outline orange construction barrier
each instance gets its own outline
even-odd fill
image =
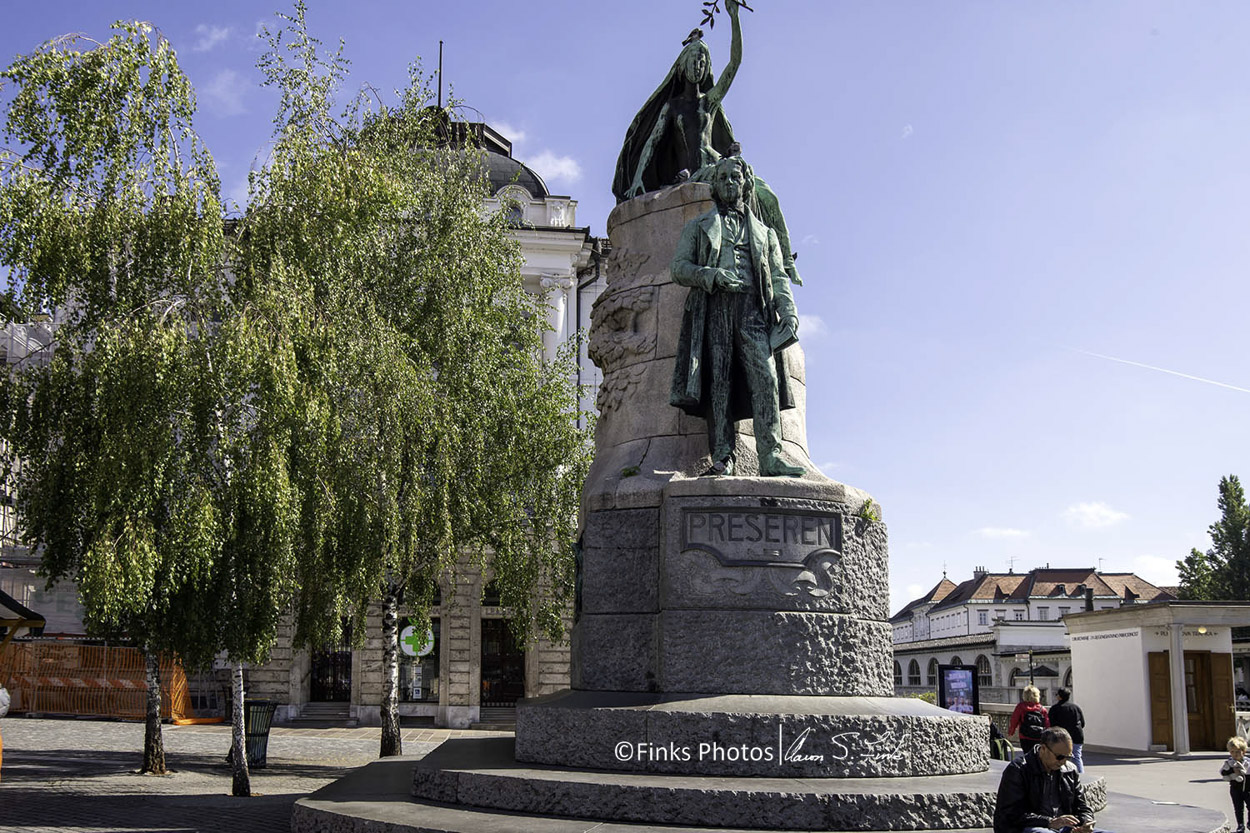
[[[146,712],[146,668],[143,652],[133,647],[93,646],[53,641],[9,642],[0,655],[0,684],[7,688],[11,696],[10,712],[77,715],[142,720]],[[193,717],[185,671],[177,659],[161,657],[161,716],[177,720]]]

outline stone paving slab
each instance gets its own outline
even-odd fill
[[[288,833],[293,801],[377,759],[379,728],[323,729],[276,727],[270,733],[267,768],[252,771],[253,798],[230,797],[231,775],[224,759],[230,743],[229,725],[164,726],[163,736],[170,776],[158,777],[135,774],[141,763],[143,724],[108,721],[11,717],[0,721],[4,752],[0,781],[0,833],[102,833],[106,831],[224,831],[231,833]],[[403,730],[405,750],[419,757],[450,737],[476,737],[501,733],[418,728]]]

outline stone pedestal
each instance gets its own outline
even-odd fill
[[[773,478],[675,478],[662,485],[652,477],[651,506],[638,506],[649,494],[639,489],[631,493],[631,509],[590,509],[585,514],[579,612],[573,633],[572,687],[579,690],[698,694],[737,693],[828,696],[889,696],[892,692],[892,653],[885,601],[888,593],[885,525],[869,517],[869,499],[860,491],[826,480]]]

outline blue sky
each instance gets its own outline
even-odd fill
[[[945,569],[956,582],[984,567],[1095,566],[1174,583],[1173,562],[1195,546],[1206,549],[1220,475],[1250,475],[1250,369],[1246,366],[1250,247],[1250,4],[1114,0],[1002,4],[985,0],[754,0],[755,13],[743,12],[746,56],[724,106],[747,157],[781,197],[806,285],[796,291],[807,355],[810,451],[827,475],[869,491],[882,504],[891,539],[892,610],[934,584]],[[334,3],[312,0],[308,16],[313,33],[332,43],[342,36],[352,65],[351,85],[395,89],[417,56],[432,70],[444,40],[446,77],[455,94],[515,141],[515,154],[544,174],[552,190],[578,199],[578,223],[604,235],[614,165],[626,127],[702,17],[700,0]],[[201,98],[197,127],[215,155],[227,193],[243,195],[248,168],[265,153],[275,96],[259,87],[257,25],[285,6],[230,1],[204,5],[106,1],[21,3],[5,15],[0,54],[6,60],[56,35],[79,30],[102,40],[113,18],[150,19],[174,44]],[[723,16],[708,36],[717,73],[728,59],[729,23]]]

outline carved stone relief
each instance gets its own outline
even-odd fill
[[[597,299],[592,310],[592,326],[587,355],[605,374],[596,401],[601,413],[615,409],[632,388],[641,380],[645,368],[636,362],[654,352],[656,337],[655,331],[645,332],[640,324],[640,316],[654,306],[655,288],[649,286],[625,290],[609,290]]]

